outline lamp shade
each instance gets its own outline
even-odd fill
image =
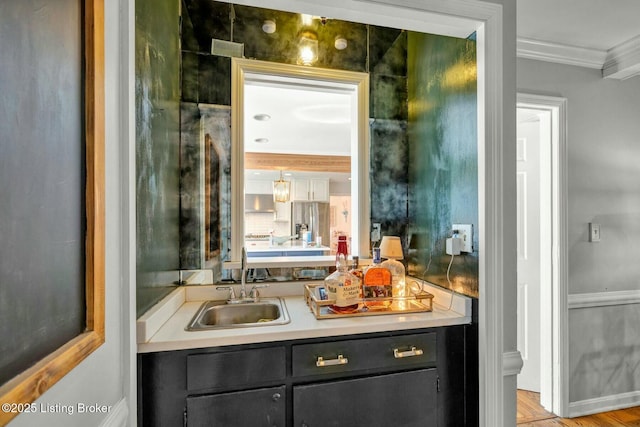
[[[380,245],[381,258],[394,259],[403,259],[403,252],[400,237],[394,236],[383,236]]]
[[[282,175],[282,170],[280,173],[280,179],[273,182],[273,194],[274,202],[285,202],[289,201],[290,195],[290,181],[283,180]]]

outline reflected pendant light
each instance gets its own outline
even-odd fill
[[[298,42],[298,58],[297,63],[300,65],[307,65],[305,66],[313,65],[318,59],[318,39],[316,33],[310,30],[306,30],[302,32]]]
[[[273,194],[274,202],[288,202],[290,198],[290,181],[284,181],[282,175],[282,171],[280,171],[280,178],[273,182]]]

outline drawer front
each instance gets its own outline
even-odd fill
[[[313,375],[344,373],[373,369],[397,369],[434,366],[436,361],[436,332],[396,336],[347,340],[311,344],[293,345],[292,350],[292,368],[294,377]]]
[[[280,381],[284,379],[286,374],[286,356],[284,347],[275,347],[271,348],[253,349],[220,353],[196,354],[187,356],[187,389],[190,391],[204,389],[233,387],[257,384],[270,381]]]

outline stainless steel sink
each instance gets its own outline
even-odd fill
[[[279,325],[289,323],[290,319],[283,301],[279,298],[264,298],[257,302],[250,302],[233,304],[229,304],[225,301],[208,301],[203,303],[185,329],[188,331],[192,331],[227,328],[266,326]]]

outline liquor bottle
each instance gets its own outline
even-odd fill
[[[336,255],[336,262],[337,262],[340,255],[341,254],[343,254],[345,259],[347,258],[348,254],[348,248],[347,244],[346,235],[341,235],[338,237],[338,241]]]
[[[392,279],[393,297],[403,297],[407,296],[405,282],[406,284],[406,270],[404,266],[399,260],[403,258],[402,244],[400,238],[396,236],[384,236],[380,244],[381,257],[387,259],[380,264],[389,269],[392,275]]]
[[[336,301],[329,308],[336,313],[351,313],[357,311],[359,306],[361,283],[359,278],[347,271],[347,262],[344,254],[339,254],[335,272],[326,277],[324,283],[328,295],[328,299]]]
[[[363,278],[363,295],[365,299],[370,298],[389,298],[389,300],[377,301],[366,301],[367,308],[385,308],[389,307],[391,303],[392,291],[392,276],[390,270],[381,265],[380,248],[373,248],[373,263],[365,270]]]
[[[360,268],[359,263],[359,256],[355,255],[353,256],[352,257],[352,262],[350,266],[349,272],[355,276],[359,279],[361,284],[363,282],[364,274],[362,269]],[[360,286],[359,296],[362,300],[363,296],[362,286]]]

